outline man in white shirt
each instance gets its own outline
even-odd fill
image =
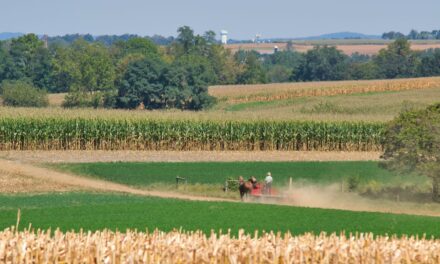
[[[265,188],[266,194],[271,194],[271,187],[273,180],[273,179],[270,172],[268,172],[266,177],[265,180]]]

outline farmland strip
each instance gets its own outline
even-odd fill
[[[60,118],[0,118],[0,150],[182,150],[186,151],[193,150],[244,150],[248,151],[257,150],[310,151],[314,150],[325,151],[381,151],[385,124],[381,123],[345,122],[334,122],[254,121],[204,121],[188,120],[184,121],[91,119],[81,118],[76,119]]]

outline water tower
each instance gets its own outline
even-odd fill
[[[254,43],[260,43],[260,40],[262,36],[261,34],[256,34],[254,39]]]
[[[227,44],[228,40],[227,34],[229,33],[225,30],[221,30],[220,34],[221,36],[221,43],[223,44]]]

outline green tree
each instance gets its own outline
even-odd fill
[[[144,104],[145,108],[150,109],[163,108],[164,103],[163,95],[164,97],[164,87],[163,72],[165,64],[157,58],[143,58],[145,59],[135,61],[129,64],[128,67],[118,88],[118,96],[116,105],[120,108],[126,108],[133,109],[139,107],[142,102]]]
[[[7,79],[6,69],[6,65],[7,65],[9,59],[9,55],[7,51],[5,50],[3,42],[0,41],[0,83],[5,79]]]
[[[235,84],[239,70],[239,66],[235,61],[233,56],[230,50],[224,48],[223,46],[215,44],[210,47],[209,54],[207,58],[216,76],[216,80],[215,84]]]
[[[423,110],[408,110],[404,111],[394,120],[390,124],[386,132],[384,145],[385,149],[383,157],[389,162],[384,163],[388,169],[404,172],[413,172],[430,177],[432,180],[432,197],[434,201],[440,202],[440,103],[431,106]]]
[[[216,33],[214,31],[210,30],[211,31],[206,31],[204,35],[203,36],[204,40],[205,38],[206,43],[213,45],[211,44],[217,44],[216,35]]]
[[[158,48],[151,40],[144,38],[138,37],[134,37],[136,38],[131,38],[126,41],[122,41],[115,44],[118,50],[118,56],[119,58],[124,57],[131,54],[138,54],[146,57],[151,56],[159,56],[159,52]]]
[[[136,108],[142,103],[146,109],[174,108],[196,110],[210,106],[213,102],[213,98],[208,95],[208,84],[215,82],[215,74],[208,60],[204,57],[192,55],[187,55],[179,58],[170,65],[166,64],[158,58],[146,58],[139,60],[130,63],[118,87],[118,91],[117,106],[121,108]]]
[[[57,92],[67,92],[75,87],[80,85],[81,81],[81,73],[78,60],[77,55],[70,47],[57,47],[55,51],[54,50],[55,55],[53,59],[53,78],[54,86]]]
[[[421,57],[421,61],[418,65],[418,67],[417,71],[419,76],[440,76],[440,49],[436,49],[434,50],[430,50],[425,52],[425,54]]]
[[[47,48],[45,48],[42,41],[34,34],[28,34],[13,40],[12,39],[9,50],[10,59],[6,62],[5,71],[6,79],[18,80],[23,79],[31,80],[36,87],[43,88],[52,91],[52,56]]]
[[[272,68],[271,66],[267,73],[269,81],[272,83],[276,83],[287,82],[289,81],[292,75],[292,69],[282,65],[274,65]]]
[[[12,67],[10,70],[12,76],[14,76],[14,79],[19,79],[27,77],[33,72],[34,63],[34,59],[37,52],[43,46],[43,42],[39,40],[35,34],[28,34],[21,37],[14,39],[11,41],[9,53],[10,53],[13,63]]]
[[[101,44],[97,43],[89,43],[81,39],[73,43],[72,47],[66,49],[62,49],[57,53],[54,65],[54,73],[57,84],[67,88],[70,93],[66,97],[64,106],[68,107],[79,106],[92,106],[97,107],[103,105],[104,97],[109,93],[113,93],[115,88],[114,84],[116,76],[113,62],[108,49]]]
[[[411,52],[410,43],[405,39],[398,39],[392,43],[385,49],[380,50],[379,54],[373,59],[378,68],[380,77],[389,79],[393,78],[397,78],[410,77],[415,76],[416,72],[417,62],[417,58],[412,50]]]
[[[7,106],[22,107],[43,107],[48,105],[48,99],[46,91],[34,87],[31,83],[23,81],[17,80],[19,81],[2,81],[1,86],[3,104]]]
[[[349,60],[348,56],[344,54],[340,51],[333,47],[324,46],[322,47],[318,46],[310,50],[305,54],[304,59],[299,67],[294,77],[294,79],[302,81],[312,81],[335,80],[343,80],[348,78],[348,72]]]
[[[47,48],[41,47],[37,49],[34,59],[34,64],[32,73],[30,77],[32,80],[34,85],[39,88],[48,90],[50,92],[57,92],[57,90],[54,86],[53,71],[53,56]]]
[[[188,55],[181,57],[172,64],[170,68],[168,68],[164,75],[166,80],[166,107],[173,107],[181,109],[198,110],[209,107],[216,101],[208,93],[208,85],[212,84],[216,82],[216,76],[214,70],[208,60],[204,57],[193,55]]]
[[[183,26],[183,27],[178,28],[177,32],[178,30],[177,42],[182,45],[184,53],[187,53],[194,47],[195,43],[195,37],[194,32],[191,28],[187,26]]]
[[[284,82],[291,81],[292,77],[298,72],[299,68],[302,63],[304,58],[302,54],[298,52],[290,51],[280,51],[273,54],[265,56],[264,65],[267,70],[267,74],[270,82]]]
[[[259,57],[258,53],[254,51],[249,51],[239,50],[235,55],[235,60],[242,68],[237,76],[237,83],[242,84],[249,84],[266,83],[267,79],[266,72],[263,67]]]
[[[350,64],[349,71],[349,78],[355,80],[368,80],[375,79],[379,78],[379,77],[377,65],[370,61],[366,62],[353,62]]]

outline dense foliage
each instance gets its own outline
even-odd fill
[[[385,135],[385,149],[384,158],[390,161],[385,165],[390,169],[402,171],[414,171],[432,178],[433,186],[433,200],[440,202],[440,104],[435,104],[423,110],[406,110],[390,124]]]
[[[403,33],[399,32],[392,31],[383,33],[382,38],[385,39],[398,39],[405,38],[415,40],[423,40],[436,39],[440,39],[440,30],[424,31],[417,32],[419,31],[413,29],[408,33],[410,34],[404,35]]]
[[[189,27],[185,26],[178,29],[178,36],[165,42],[167,46],[159,46],[148,38],[143,38],[132,35],[94,37],[90,35],[70,35],[40,40],[35,34],[28,34],[21,37],[0,43],[0,82],[4,80],[23,80],[49,92],[69,92],[63,105],[67,107],[104,107],[133,108],[144,107],[148,109],[171,108],[198,110],[211,106],[215,100],[207,94],[207,86],[215,84],[254,84],[272,82],[307,81],[394,78],[440,75],[440,50],[416,51],[411,50],[409,41],[402,39],[398,39],[373,57],[360,54],[346,55],[334,47],[318,46],[305,53],[295,52],[291,42],[285,51],[279,51],[272,54],[261,54],[257,52],[240,50],[234,54],[216,41],[215,32],[209,31],[199,36]]]
[[[0,86],[0,94],[2,95],[3,103],[8,106],[25,107],[43,107],[48,105],[48,99],[46,91],[39,89],[35,87],[31,84],[23,81],[3,81]]]

